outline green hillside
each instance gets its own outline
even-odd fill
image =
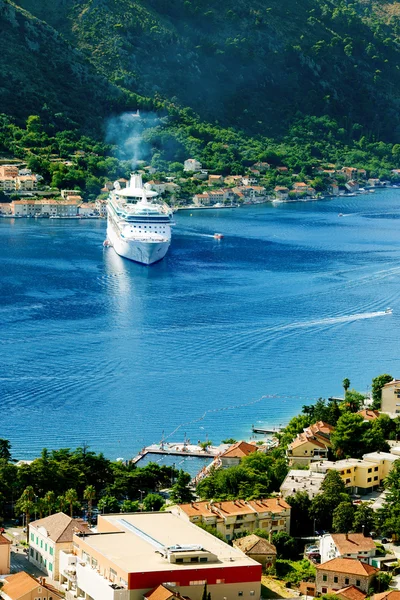
[[[204,119],[242,128],[250,133],[281,134],[299,113],[307,115],[328,115],[340,120],[345,127],[357,122],[365,127],[367,133],[392,141],[400,131],[400,47],[398,43],[399,3],[355,0],[226,0],[222,3],[215,0],[84,0],[18,0],[19,4],[63,33],[73,46],[86,56],[102,76],[117,85],[146,96],[159,95],[195,109]]]

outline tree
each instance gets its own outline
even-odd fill
[[[5,459],[8,463],[11,459],[11,445],[10,441],[6,439],[0,438],[0,459]]]
[[[125,513],[138,512],[140,508],[139,502],[138,501],[124,500],[121,505],[121,512]]]
[[[345,378],[342,383],[342,385],[344,390],[344,394],[345,396],[347,391],[350,387],[350,379],[346,378]]]
[[[77,491],[73,488],[71,488],[66,491],[65,495],[65,499],[68,504],[69,504],[70,512],[70,516],[72,519],[73,515],[73,512],[74,508],[78,503],[78,496]]]
[[[354,457],[362,456],[363,450],[360,443],[364,430],[364,422],[362,416],[348,412],[345,412],[339,419],[336,425],[335,431],[332,433],[331,438],[332,448],[337,458]]]
[[[290,534],[295,537],[309,536],[313,534],[313,524],[309,517],[309,513],[311,505],[311,500],[307,492],[297,491],[294,495],[289,497],[286,499],[291,508]]]
[[[375,515],[374,511],[371,507],[370,503],[365,502],[359,504],[355,511],[354,516],[352,527],[351,529],[356,532],[363,533],[368,536],[372,530],[373,532],[375,525]]]
[[[383,374],[376,377],[372,380],[372,398],[373,402],[372,404],[372,408],[378,410],[381,408],[381,391],[384,385],[389,382],[393,380],[392,376],[388,374]]]
[[[94,486],[92,485],[88,485],[85,489],[83,494],[83,498],[87,501],[88,507],[87,513],[88,523],[91,523],[92,509],[92,503],[96,496],[96,491]]]
[[[339,533],[347,533],[351,528],[353,523],[354,517],[354,509],[353,505],[350,501],[341,502],[334,510],[333,515],[332,524],[334,532]]]
[[[296,540],[285,531],[279,531],[272,536],[272,542],[275,546],[277,551],[277,557],[281,559],[298,559],[298,549]]]
[[[345,409],[349,411],[354,413],[358,412],[365,399],[364,395],[353,389],[346,391],[345,396],[344,403]]]
[[[392,574],[384,571],[379,571],[372,582],[372,588],[375,593],[380,593],[388,590],[390,584],[392,579]]]
[[[143,501],[143,506],[145,510],[149,512],[152,511],[159,511],[165,503],[165,500],[158,494],[153,494],[151,493],[146,496]]]
[[[344,484],[338,472],[333,470],[329,470],[321,486],[321,491],[312,500],[310,510],[310,517],[314,519],[315,525],[323,529],[331,530],[332,526],[333,512],[338,505],[342,502],[348,502],[349,498]]]
[[[115,513],[120,512],[120,506],[118,500],[113,496],[106,495],[99,500],[98,505],[98,509],[104,513]]]
[[[180,470],[178,477],[175,483],[172,487],[171,494],[170,496],[172,501],[178,503],[178,504],[191,502],[196,498],[190,488],[191,480],[191,476],[187,473],[182,470]]]
[[[29,541],[29,528],[30,518],[35,508],[34,499],[35,495],[34,490],[32,486],[26,487],[21,496],[16,503],[15,507],[17,514],[25,514],[26,538],[28,544]]]
[[[52,514],[53,508],[54,510],[55,500],[55,493],[52,491],[47,491],[45,495],[43,500],[44,500],[45,509],[48,515]]]

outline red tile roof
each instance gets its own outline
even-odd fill
[[[220,457],[227,458],[242,458],[249,455],[257,450],[256,446],[254,444],[250,444],[244,441],[239,441],[234,444],[227,449]]]
[[[378,572],[378,569],[366,563],[364,563],[357,559],[347,558],[334,558],[320,565],[316,565],[316,569],[320,571],[325,571],[364,576],[369,576]]]

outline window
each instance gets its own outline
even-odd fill
[[[46,542],[45,544],[45,549],[46,553],[48,549],[48,546]]]
[[[348,468],[346,472],[348,473],[351,473],[351,470],[349,469]]]
[[[53,547],[50,546],[49,551],[50,551],[50,555],[53,555],[54,551]]]
[[[368,473],[371,473],[372,472],[372,468],[369,468],[368,471]]]
[[[336,575],[334,578],[334,583],[338,583],[338,578]]]
[[[43,548],[43,540],[40,540],[40,547]]]
[[[254,596],[255,595],[255,591],[253,590],[250,591],[250,596]]]
[[[327,581],[327,575],[323,575],[323,581]]]
[[[223,584],[225,583],[225,579],[216,579],[216,584]]]
[[[199,562],[199,558],[197,557],[191,557],[190,560],[191,563]]]
[[[372,478],[371,477],[367,479],[367,481],[368,483],[372,481]]]
[[[205,585],[207,582],[207,580],[193,580],[195,581],[191,581],[190,580],[189,585]]]
[[[375,476],[374,479],[374,481],[377,481],[378,480],[378,476]]]
[[[32,556],[33,558],[34,552],[33,548],[30,548],[30,556]]]
[[[37,546],[39,542],[38,537],[37,535],[36,537],[36,544]]]
[[[378,467],[376,467],[375,466],[374,471],[378,471]]]
[[[200,557],[200,562],[203,563],[207,562],[207,557]]]
[[[31,532],[30,537],[31,541],[34,541],[34,534],[32,533]]]
[[[175,564],[180,564],[184,562],[183,559],[184,558],[176,558],[175,562],[177,563]]]
[[[328,588],[324,587],[322,589],[322,594],[326,594],[327,593],[327,589]]]
[[[243,591],[239,591],[238,594],[239,597],[242,597],[243,595]]]
[[[356,585],[358,588],[361,584],[361,581],[360,580],[356,580]]]
[[[53,564],[49,562],[49,571],[51,571],[52,573],[53,569]]]
[[[349,578],[345,578],[345,584],[348,585],[349,585]]]

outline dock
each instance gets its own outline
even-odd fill
[[[252,432],[258,434],[276,434],[281,432],[283,428],[279,427],[267,428],[263,428],[252,426]]]
[[[152,454],[189,457],[204,458],[213,460],[228,448],[231,444],[222,444],[218,446],[209,446],[205,449],[201,448],[201,446],[193,444],[188,444],[184,442],[174,443],[164,443],[160,444],[154,444],[143,448],[131,461],[133,464],[137,464],[141,460],[147,455]]]

